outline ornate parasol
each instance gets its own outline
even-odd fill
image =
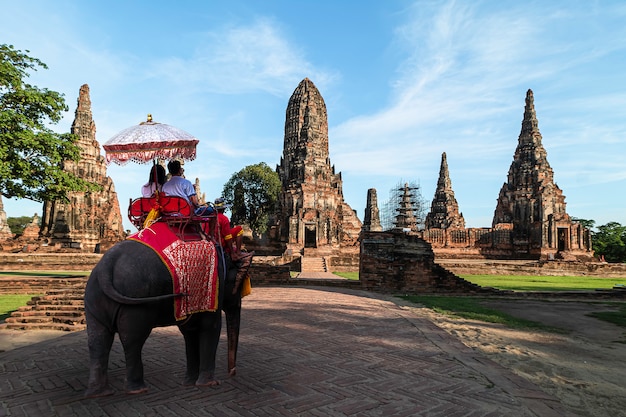
[[[147,163],[159,159],[168,159],[179,158],[185,160],[194,160],[196,156],[196,145],[200,141],[190,134],[184,131],[166,124],[153,122],[151,114],[148,114],[147,121],[121,131],[103,144],[106,155],[107,164],[114,162],[120,165],[124,165],[131,161],[139,163]]]

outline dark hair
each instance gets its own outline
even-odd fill
[[[180,172],[182,167],[180,161],[176,160],[173,160],[168,163],[168,170],[171,175],[178,175]]]
[[[163,185],[166,181],[166,175],[165,170],[163,166],[159,164],[155,165],[154,164],[150,171],[148,183],[150,184],[154,183],[155,179],[155,168],[156,170],[156,180],[159,185]]]

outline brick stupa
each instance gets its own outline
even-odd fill
[[[124,238],[125,234],[117,195],[112,179],[107,175],[105,158],[100,154],[100,146],[96,139],[96,128],[92,115],[89,87],[86,83],[80,89],[71,133],[77,135],[79,139],[77,143],[81,150],[81,158],[78,162],[64,161],[64,169],[73,173],[82,178],[101,186],[103,190],[95,192],[69,192],[69,202],[55,201],[45,201],[44,205],[40,236],[52,246],[60,249],[68,248],[77,249],[83,252],[103,251]]]
[[[431,210],[427,215],[425,221],[425,227],[428,229],[461,229],[465,228],[465,221],[462,214],[459,211],[459,207],[454,194],[448,168],[446,152],[442,156],[438,182],[434,197],[431,203]]]
[[[493,228],[497,230],[511,230],[514,252],[553,256],[558,252],[585,250],[586,245],[582,226],[572,221],[566,210],[565,196],[560,188],[555,184],[553,171],[547,159],[547,153],[542,144],[542,136],[539,130],[534,104],[533,92],[529,89],[527,93],[523,120],[517,146],[507,179],[500,191],[493,219]]]
[[[341,173],[336,173],[330,162],[329,153],[328,123],[326,105],[320,93],[311,80],[304,78],[297,87],[290,98],[286,111],[283,154],[277,172],[282,184],[279,215],[279,238],[293,251],[300,251],[305,248],[343,248],[352,247],[358,251],[357,241],[362,225],[353,209],[345,202],[343,197]]]

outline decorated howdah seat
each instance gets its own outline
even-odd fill
[[[195,215],[192,207],[186,199],[176,196],[170,196],[160,193],[158,196],[138,198],[131,200],[128,211],[128,216],[131,222],[140,230],[150,225],[146,223],[163,222],[168,224],[171,231],[175,233],[181,240],[198,240],[203,239],[203,230],[208,229],[201,226],[205,223],[210,223],[216,219],[216,213],[199,215]]]

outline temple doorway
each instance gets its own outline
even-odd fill
[[[558,228],[557,234],[558,238],[558,251],[562,251],[569,250],[568,240],[568,229],[566,228]]]
[[[317,246],[316,231],[316,224],[305,224],[304,247],[307,248],[316,248]]]

